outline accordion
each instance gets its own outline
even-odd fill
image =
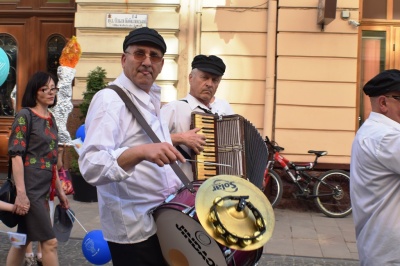
[[[194,180],[202,180],[213,176],[222,174],[239,176],[248,180],[256,186],[260,188],[262,187],[263,178],[268,158],[268,149],[263,139],[256,128],[250,122],[240,115],[219,116],[205,113],[193,112],[191,115],[191,128],[198,128],[202,129],[198,133],[202,134],[206,136],[206,144],[203,151],[198,155],[193,156],[195,161],[193,165]],[[223,164],[221,165],[205,164],[212,163]]]

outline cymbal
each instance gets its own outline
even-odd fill
[[[261,190],[250,182],[240,177],[231,175],[218,175],[204,181],[197,191],[195,202],[196,213],[199,221],[208,234],[221,244],[227,247],[238,250],[254,250],[260,248],[271,238],[275,223],[274,213],[271,204]]]

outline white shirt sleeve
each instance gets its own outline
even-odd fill
[[[82,148],[82,152],[78,160],[81,173],[87,182],[93,185],[100,185],[128,178],[132,174],[124,171],[117,163],[118,158],[128,147],[123,145],[124,137],[123,132],[127,132],[129,123],[119,123],[122,117],[128,118],[130,116],[126,112],[125,105],[115,91],[106,89],[99,92],[93,97],[85,122],[85,139]]]
[[[164,121],[168,123],[168,127],[171,134],[176,133],[185,132],[190,130],[191,118],[192,109],[188,103],[184,101],[176,100],[178,101],[173,101],[165,105],[161,109],[161,117]]]

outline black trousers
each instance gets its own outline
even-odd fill
[[[166,266],[168,265],[165,261],[163,257],[161,249],[157,235],[153,235],[153,236],[146,240],[142,242],[133,244],[121,244],[108,241],[108,245],[110,250],[113,266]]]

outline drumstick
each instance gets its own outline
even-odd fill
[[[232,167],[231,165],[225,164],[216,163],[208,162],[199,161],[188,159],[186,159],[186,161],[193,162],[201,163],[210,165],[214,165],[223,166]]]

